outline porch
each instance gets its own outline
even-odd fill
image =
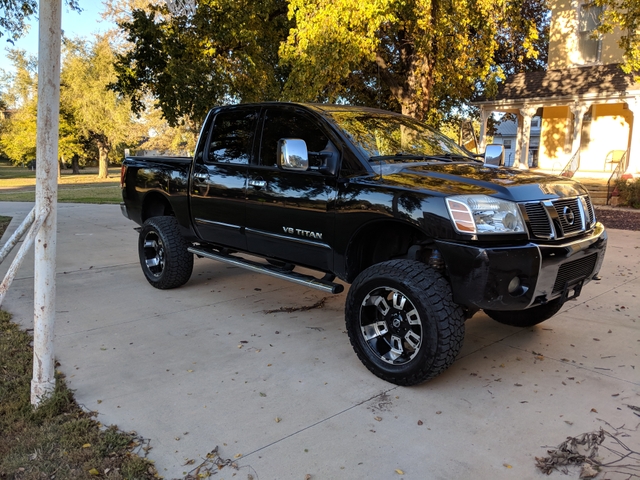
[[[510,77],[500,88],[496,98],[475,103],[480,108],[481,120],[479,147],[482,151],[487,145],[487,121],[494,112],[511,113],[517,118],[517,131],[513,167],[525,169],[536,166],[538,170],[546,173],[561,174],[595,185],[608,182],[613,174],[635,176],[640,175],[640,121],[633,121],[640,116],[640,84],[634,83],[632,77],[623,73],[617,65],[601,65],[587,67],[537,72],[528,72]],[[541,117],[539,145],[534,162],[530,144],[531,122],[534,117]]]

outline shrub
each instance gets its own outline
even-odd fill
[[[633,208],[640,208],[640,178],[633,180],[626,180],[620,179],[615,182],[615,188],[619,195],[619,204],[632,207]]]

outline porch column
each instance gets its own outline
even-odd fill
[[[630,111],[633,113],[633,122],[631,130],[631,138],[629,143],[628,156],[628,169],[624,172],[637,176],[640,172],[640,96],[636,96],[634,100],[627,100],[626,102]]]
[[[582,104],[574,103],[570,108],[573,115],[573,123],[572,146],[570,155],[571,157],[580,149],[581,143],[581,137],[583,121],[584,116],[591,106],[591,104]]]
[[[515,168],[520,168],[520,163],[522,147],[523,129],[524,120],[523,122],[523,116],[519,113],[515,113],[516,117],[516,122],[517,126],[516,133],[516,139],[514,155],[514,161],[512,167]]]
[[[522,134],[519,135],[520,151],[517,157],[519,163],[518,168],[525,169],[529,169],[528,161],[530,137],[531,123],[532,117],[537,113],[537,107],[526,106],[518,111],[520,111],[519,121],[522,118],[522,128],[520,128],[520,121],[518,125],[518,132]]]
[[[476,153],[480,154],[485,152],[486,147],[486,137],[487,123],[488,119],[492,112],[489,107],[481,106],[480,109],[480,128],[478,149],[480,150]]]

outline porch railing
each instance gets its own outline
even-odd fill
[[[610,177],[607,183],[607,195],[606,204],[609,205],[614,192],[616,187],[616,182],[622,178],[623,172],[627,171],[628,163],[628,157],[627,155],[628,151],[625,151],[620,160],[617,164]]]
[[[580,166],[580,150],[578,149],[567,163],[561,172],[560,175],[565,177],[572,178],[578,170]]]

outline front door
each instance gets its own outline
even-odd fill
[[[313,152],[336,148],[321,124],[307,113],[293,107],[273,106],[266,109],[263,116],[258,158],[249,167],[247,187],[247,210],[246,233],[249,251],[261,255],[322,270],[332,270],[332,244],[334,232],[334,209],[337,187],[336,177],[314,171],[314,154],[309,155],[311,168],[307,171],[288,171],[277,168],[277,141],[284,138],[293,138],[305,140],[308,151]]]
[[[191,206],[194,223],[200,238],[208,242],[243,250],[247,248],[244,232],[245,218],[245,193],[248,169],[252,155],[254,138],[259,115],[259,107],[238,107],[223,110],[215,116],[208,140],[202,155],[196,158],[191,185]]]

